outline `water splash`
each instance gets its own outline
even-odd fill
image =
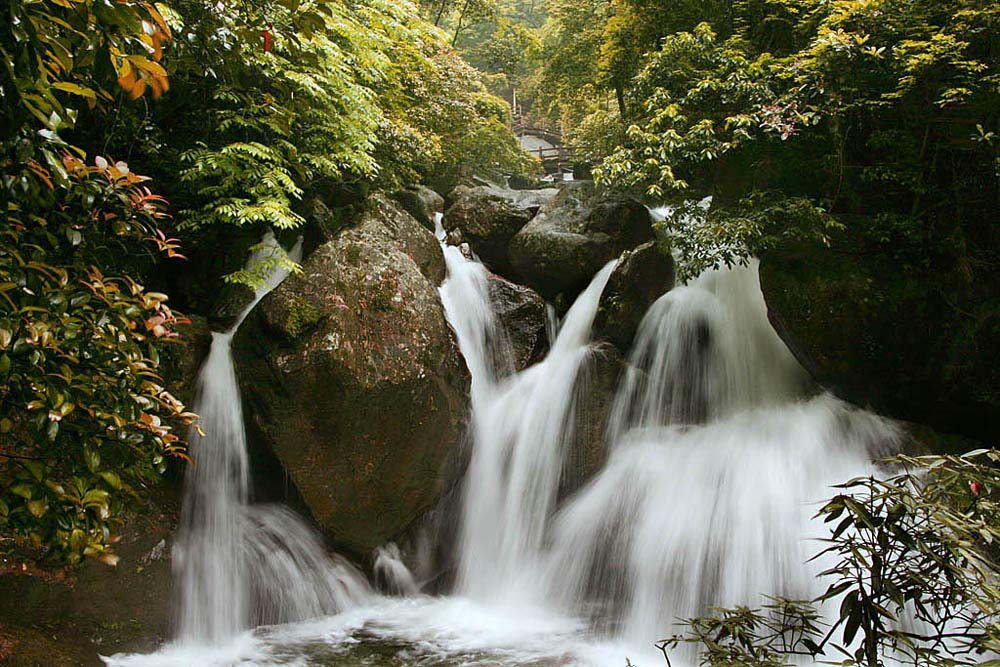
[[[389,595],[404,596],[414,596],[418,594],[420,589],[412,573],[403,561],[400,549],[393,541],[376,549],[374,554],[373,575],[377,587]]]

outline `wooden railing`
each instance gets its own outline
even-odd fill
[[[573,148],[569,146],[557,146],[549,148],[540,148],[530,152],[535,155],[543,162],[565,162],[572,161],[574,154]]]

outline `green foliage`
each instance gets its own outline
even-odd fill
[[[217,224],[282,229],[298,227],[304,221],[293,207],[307,185],[318,180],[375,176],[377,167],[372,154],[380,115],[372,88],[386,66],[385,56],[372,48],[369,37],[339,3],[322,3],[289,9],[280,4],[255,5],[245,11],[226,14],[180,3],[179,10],[191,10],[183,29],[205,38],[180,43],[175,65],[189,76],[197,69],[208,98],[208,107],[196,110],[206,129],[193,146],[181,154],[181,181],[189,185],[196,207],[182,213],[181,227],[198,228]],[[224,72],[202,71],[208,35],[222,35]],[[260,44],[260,27],[268,17],[271,45],[266,49]]]
[[[29,127],[40,126],[44,139],[53,139],[56,132],[74,126],[80,104],[91,106],[112,102],[114,93],[107,84],[117,78],[122,89],[135,100],[148,89],[158,97],[167,87],[164,69],[157,63],[162,54],[162,47],[170,38],[170,32],[159,10],[150,3],[131,0],[110,3],[70,2],[35,2],[27,0],[14,0],[0,8],[0,55],[4,76],[0,77],[0,142],[6,144]],[[57,172],[61,170],[56,155],[48,166]]]
[[[5,214],[0,230],[0,482],[0,528],[25,535],[52,559],[76,563],[86,556],[99,556],[111,565],[117,560],[109,551],[118,517],[134,488],[164,472],[167,456],[184,454],[176,429],[193,423],[195,417],[165,389],[156,369],[164,346],[177,336],[172,327],[186,322],[166,307],[167,295],[147,291],[124,273],[118,278],[106,273],[134,268],[136,259],[160,252],[176,257],[176,244],[159,230],[165,201],[140,184],[146,179],[131,173],[123,162],[111,165],[100,157],[92,168],[68,154],[63,159],[63,183],[54,185],[50,173],[33,161],[23,173],[6,170],[3,183]]]
[[[643,191],[654,202],[715,196],[713,207],[733,208],[781,200],[805,200],[865,236],[873,248],[906,255],[968,282],[997,268],[993,227],[1000,198],[996,133],[1000,125],[1000,57],[996,49],[1000,12],[994,4],[965,0],[894,2],[887,0],[747,0],[732,2],[653,2],[649,0],[592,0],[580,4],[554,0],[544,32],[548,57],[539,79],[581,154],[596,163],[595,178],[612,186]],[[768,234],[748,235],[744,217],[764,215],[760,210],[720,213],[713,238],[714,245],[738,247],[743,257],[766,249]],[[615,127],[607,98],[613,92],[621,126]]]
[[[822,635],[822,622],[813,605],[776,598],[758,609],[743,607],[715,610],[715,615],[690,619],[684,622],[686,632],[657,643],[668,665],[671,665],[670,654],[683,645],[692,645],[698,652],[698,663],[704,667],[783,667],[789,663],[788,658],[795,655],[815,655]]]
[[[182,190],[176,199],[190,205],[180,215],[182,230],[226,226],[289,229],[303,225],[300,203],[304,193],[347,183],[366,183],[389,187],[420,180],[455,181],[458,164],[473,170],[488,166],[521,171],[531,165],[513,152],[517,145],[511,133],[497,131],[502,100],[488,97],[480,73],[468,66],[446,45],[440,33],[419,18],[410,5],[380,0],[368,0],[350,5],[334,0],[294,6],[278,3],[242,5],[224,13],[195,0],[182,0],[177,6],[181,30],[189,37],[172,52],[169,63],[186,97],[199,103],[173,110],[157,124],[176,127],[164,143],[180,150]],[[469,137],[477,137],[476,152],[465,151]]]
[[[727,206],[710,207],[708,199],[698,202],[687,201],[669,208],[663,220],[654,224],[680,256],[676,267],[679,280],[686,281],[709,269],[722,266],[746,265],[750,248],[756,253],[765,253],[768,249],[806,244],[830,245],[832,237],[842,231],[843,226],[826,211],[809,200],[801,197],[784,197],[774,193],[754,193]]]
[[[832,564],[822,575],[830,582],[824,594],[807,603],[778,600],[761,610],[716,610],[716,615],[687,621],[688,633],[662,642],[665,655],[686,642],[700,647],[702,664],[716,667],[736,665],[776,666],[790,664],[795,656],[828,657],[831,650],[841,655],[841,664],[876,667],[888,659],[911,665],[997,665],[998,661],[989,657],[1000,648],[1000,551],[996,548],[1000,533],[1000,452],[980,450],[960,456],[899,457],[892,463],[903,470],[886,478],[867,477],[848,481],[817,514],[831,529],[824,548],[816,557]],[[823,603],[839,606],[831,624],[822,623],[816,609]]]

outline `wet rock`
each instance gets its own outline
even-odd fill
[[[760,277],[770,321],[791,350],[817,382],[848,401],[900,419],[927,424],[941,431],[988,441],[1000,423],[1000,370],[995,361],[1000,352],[1000,320],[972,316],[998,294],[989,276],[970,287],[946,271],[930,275],[904,266],[897,257],[843,241],[834,248],[806,246],[773,250],[761,258]]]
[[[624,195],[597,191],[591,182],[566,183],[556,196],[544,205],[535,217],[516,234],[510,243],[510,258],[513,269],[522,280],[549,301],[561,294],[571,298],[583,290],[600,268],[626,250],[652,239],[651,220],[648,211],[639,201]]]
[[[610,341],[621,353],[628,353],[642,319],[651,304],[674,286],[674,261],[669,251],[656,241],[651,241],[623,254],[604,291],[594,325],[594,338]]]
[[[425,186],[419,185],[413,185],[394,192],[392,196],[404,210],[414,217],[419,223],[431,232],[435,232],[435,214],[443,213],[445,205],[444,198],[436,192]]]
[[[606,436],[616,388],[625,365],[623,356],[614,348],[603,347],[596,350],[581,371],[577,387],[575,419],[575,436],[567,456],[560,488],[560,495],[567,495],[577,490],[601,470],[607,460],[608,446]]]
[[[492,273],[489,278],[489,297],[500,324],[508,334],[512,353],[514,370],[520,371],[536,361],[543,355],[547,342],[545,327],[546,319],[545,304],[539,295],[531,289],[511,282]]]
[[[421,273],[436,286],[444,280],[446,271],[443,254],[439,243],[432,233],[417,224],[414,218],[400,208],[391,200],[380,192],[369,198],[362,208],[359,218],[359,224],[355,226],[363,225],[370,220],[377,220],[406,255],[415,262]]]
[[[234,283],[226,283],[222,287],[218,298],[208,318],[208,323],[213,331],[227,331],[235,325],[238,318],[253,301],[255,294],[253,289],[246,285]]]
[[[189,406],[193,404],[198,372],[211,347],[211,332],[208,319],[197,315],[190,315],[191,324],[178,327],[178,332],[182,335],[173,344],[167,347],[161,357],[162,373],[168,390],[176,397]]]
[[[516,190],[492,186],[469,187],[460,185],[451,195],[453,202],[446,211],[443,221],[444,228],[450,232],[460,231],[462,240],[469,243],[484,264],[496,272],[505,275],[510,275],[511,270],[508,249],[511,240],[535,215],[544,204],[556,195],[557,189],[527,190]]]
[[[435,287],[444,271],[440,248],[432,234],[379,195],[367,203],[355,224],[315,250],[302,264],[302,273],[292,276],[262,301],[237,333],[234,348],[252,432],[258,434],[276,455],[318,525],[341,546],[361,556],[396,536],[434,504],[448,484],[467,409],[468,375],[447,322]]]

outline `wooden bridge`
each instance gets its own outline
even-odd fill
[[[547,129],[523,125],[516,125],[513,129],[517,135],[523,149],[530,154],[535,156],[541,161],[546,173],[557,173],[574,162],[575,152],[573,147],[563,144],[559,133]]]

